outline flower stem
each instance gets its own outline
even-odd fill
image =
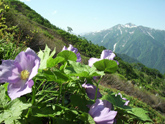
[[[96,84],[96,86],[95,97],[94,101],[96,102],[97,97],[98,89],[99,84],[102,78],[102,75],[97,83],[94,79],[93,79]]]
[[[32,88],[32,94],[33,92],[32,97],[32,102],[31,102],[33,106],[35,103],[35,99],[36,89],[35,91],[36,85],[35,86],[36,82],[35,80],[34,83],[34,84]]]

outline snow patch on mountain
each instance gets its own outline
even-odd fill
[[[148,32],[147,32],[149,36],[151,36],[154,40],[155,38]]]
[[[108,32],[103,38],[101,42],[103,42],[103,41],[110,32]]]
[[[124,44],[121,46],[124,47],[127,42],[128,41],[123,40]]]
[[[120,27],[117,28],[120,30],[120,34],[122,34],[122,31]]]
[[[113,52],[115,52],[116,44],[118,43],[115,43],[113,47]]]
[[[129,23],[126,24],[122,27],[131,28],[136,28],[137,26],[133,24]]]
[[[128,24],[124,25],[125,27],[130,28],[136,28],[138,26],[132,25],[126,25]]]

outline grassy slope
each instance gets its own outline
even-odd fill
[[[46,27],[31,20],[24,15],[21,11],[25,11],[21,4],[16,8],[19,10],[15,10],[14,8],[11,8],[7,14],[6,19],[7,25],[10,26],[17,25],[22,32],[23,36],[22,40],[24,40],[27,35],[32,36],[34,35],[33,39],[32,40],[29,45],[31,48],[37,51],[38,51],[39,48],[42,49],[45,47],[45,43],[46,44],[52,49],[54,49],[55,46],[58,53],[62,48],[62,46],[66,45],[63,41],[60,35],[59,35],[52,29]],[[32,31],[36,31],[35,36],[32,32]]]
[[[38,51],[38,49],[42,49],[45,45],[46,44],[52,49],[54,49],[55,46],[57,52],[60,52],[63,46],[67,44],[69,44],[58,32],[59,29],[55,27],[52,28],[52,27],[49,28],[41,24],[37,23],[31,19],[27,18],[23,12],[26,11],[32,11],[30,10],[31,9],[27,10],[21,6],[17,6],[17,10],[11,8],[9,12],[8,12],[6,16],[7,20],[6,21],[8,26],[17,25],[22,32],[20,33],[23,35],[21,41],[25,40],[28,35],[32,36],[33,38],[31,42],[29,44],[30,47],[35,50]],[[132,84],[130,84],[128,85],[128,82],[126,78],[119,74],[116,74],[112,75],[106,75],[103,80],[102,83],[103,84],[106,86],[112,86],[109,88],[115,88],[119,90],[123,91],[127,94],[131,95],[138,98],[143,101],[150,105],[154,108],[160,111],[164,111],[164,110],[163,106],[158,104],[158,100],[160,103],[160,100],[164,103],[163,99],[155,97],[153,98],[156,100],[151,100],[150,98],[149,103],[147,100],[148,96],[152,97],[151,93],[144,91],[146,90],[141,91],[138,87],[134,88],[134,86],[132,87],[131,88]],[[89,58],[84,56],[82,57],[85,64]],[[32,31],[37,31],[37,33],[32,33]],[[123,79],[121,79],[118,77],[123,77]],[[131,86],[129,88],[124,86]],[[138,94],[142,93],[141,94],[141,95]]]

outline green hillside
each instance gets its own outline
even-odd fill
[[[62,50],[63,46],[67,46],[70,44],[77,48],[82,56],[82,62],[87,64],[90,57],[95,57],[99,58],[102,51],[106,47],[96,45],[84,38],[75,35],[61,29],[51,24],[48,20],[44,18],[26,5],[22,2],[15,0],[5,0],[5,4],[8,4],[10,8],[6,8],[6,11],[0,11],[0,56],[0,61],[8,59],[13,59],[19,52],[23,50],[27,47],[31,48],[37,52],[41,49],[43,50],[46,44],[53,50],[55,47],[57,53]],[[117,72],[114,74],[107,74],[100,83],[102,84],[100,87],[101,91],[104,92],[111,91],[118,92],[118,90],[122,91],[129,99],[132,99],[132,106],[144,107],[145,109],[150,111],[150,116],[155,122],[159,122],[163,121],[163,116],[159,115],[165,113],[165,107],[163,106],[165,103],[165,91],[164,93],[165,86],[165,82],[164,77],[158,70],[149,68],[140,63],[136,63],[130,64],[122,60],[120,57],[116,56],[116,60],[120,62]],[[4,8],[2,3],[0,10]]]

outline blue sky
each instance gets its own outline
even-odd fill
[[[19,0],[22,1],[34,10],[45,18],[49,20],[51,23],[60,28],[66,30],[68,26],[72,28],[73,29],[73,33],[77,34],[90,32],[97,31],[105,29],[108,29],[118,24],[121,24],[132,23],[138,26],[139,25],[162,30],[165,30],[165,0]]]

